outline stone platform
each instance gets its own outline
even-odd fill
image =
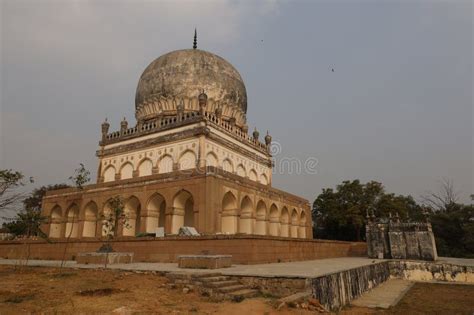
[[[202,269],[214,269],[227,268],[232,265],[232,255],[182,255],[178,257],[178,268]]]
[[[85,253],[79,253],[76,258],[77,264],[97,264],[104,265],[107,261],[107,264],[128,264],[133,262],[133,253],[113,252],[108,253],[90,252]]]

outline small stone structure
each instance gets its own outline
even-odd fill
[[[88,252],[84,253],[79,253],[76,258],[76,262],[79,264],[105,264],[107,259],[107,264],[125,264],[132,263],[134,254],[133,253],[115,252],[104,253],[102,252]]]
[[[433,261],[437,259],[437,253],[434,235],[432,231],[431,223],[427,222],[400,222],[398,215],[393,220],[391,216],[387,222],[376,222],[374,214],[368,218],[368,223],[366,227],[366,235],[369,258],[403,259],[424,260]]]
[[[178,257],[178,267],[181,268],[206,269],[214,269],[231,267],[232,263],[232,255],[182,255]]]

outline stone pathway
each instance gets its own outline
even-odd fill
[[[392,306],[396,305],[403,297],[413,285],[414,283],[410,281],[398,279],[389,279],[389,280],[380,285],[372,290],[365,293],[360,297],[352,301],[351,304],[355,306],[373,308],[382,308],[387,309]]]
[[[218,272],[228,276],[246,276],[269,277],[302,278],[313,278],[329,274],[364,266],[382,262],[385,260],[372,259],[357,257],[345,257],[341,258],[333,258],[308,261],[303,261],[279,263],[274,263],[250,265],[233,265],[228,268],[216,269],[211,271]],[[113,269],[143,271],[170,272],[177,272],[208,273],[210,270],[200,269],[180,269],[176,263],[151,263],[138,262],[127,264],[112,264],[107,267]],[[29,260],[29,266],[59,267],[61,261],[45,260]],[[65,267],[87,269],[102,268],[102,265],[87,264],[78,264],[74,261],[66,261]],[[18,261],[13,259],[0,259],[0,265],[13,265],[18,264]]]

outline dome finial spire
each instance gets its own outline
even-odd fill
[[[197,29],[195,28],[194,36],[193,49],[197,49]]]

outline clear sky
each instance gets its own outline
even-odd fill
[[[380,180],[390,192],[418,196],[437,189],[441,178],[450,178],[466,203],[473,192],[474,147],[473,138],[473,6],[471,1],[361,1],[355,0],[337,1],[94,1],[2,0],[1,5],[1,119],[0,168],[12,168],[34,177],[37,185],[64,183],[81,161],[95,174],[98,166],[95,154],[100,136],[100,123],[108,116],[112,130],[117,130],[122,116],[134,123],[134,99],[137,82],[143,70],[152,60],[169,51],[192,47],[194,27],[198,28],[198,47],[222,56],[237,68],[245,81],[248,95],[248,118],[251,131],[255,125],[264,134],[268,129],[281,150],[276,156],[277,166],[282,159],[317,159],[316,172],[297,174],[275,169],[274,186],[313,200],[326,187],[333,187],[345,179]]]

